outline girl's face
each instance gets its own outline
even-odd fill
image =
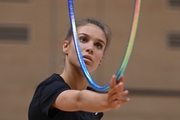
[[[106,45],[106,38],[103,32],[98,26],[91,24],[86,24],[88,25],[80,26],[77,28],[79,41],[80,42],[80,46],[83,58],[87,68],[89,72],[93,72],[98,66],[100,64],[103,57],[104,52]],[[78,62],[73,41],[71,39],[71,42],[65,41],[63,46],[63,50],[66,54],[67,55],[66,59],[68,60],[70,64],[81,67],[80,66]]]

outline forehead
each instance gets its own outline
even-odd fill
[[[102,29],[97,26],[93,24],[85,24],[87,25],[79,26],[77,29],[78,34],[84,33],[90,36],[91,37],[95,38],[96,39],[100,39],[104,41],[106,44],[106,38],[104,33]]]

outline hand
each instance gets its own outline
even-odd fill
[[[108,93],[108,104],[109,104],[111,108],[115,108],[115,109],[119,108],[121,104],[127,103],[130,99],[128,98],[122,98],[125,96],[130,92],[126,91],[128,90],[124,91],[124,76],[122,76],[118,82],[117,84],[116,80],[116,76],[114,75],[113,75],[111,80],[110,83],[110,87]]]

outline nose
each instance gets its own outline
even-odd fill
[[[93,54],[93,50],[92,49],[87,49],[86,52],[90,53],[88,54]]]
[[[93,54],[93,44],[91,43],[90,45],[89,43],[86,49],[86,52],[90,53],[88,54]]]

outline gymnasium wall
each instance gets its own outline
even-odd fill
[[[0,0],[0,86],[0,120],[23,120],[28,119],[27,117],[28,107],[36,87],[40,82],[55,72],[57,73],[61,73],[63,68],[63,63],[62,44],[69,21],[67,4],[67,0]],[[180,114],[180,41],[180,1],[176,0],[142,0],[141,10],[138,29],[136,39],[131,57],[125,73],[125,88],[129,90],[131,101],[127,104],[122,105],[119,109],[105,112],[103,120],[162,120],[180,120]],[[75,12],[76,18],[94,17],[104,22],[110,26],[113,34],[111,46],[106,54],[102,64],[92,76],[98,84],[103,85],[108,83],[112,75],[116,73],[121,62],[125,51],[131,28],[134,0],[74,0]]]

